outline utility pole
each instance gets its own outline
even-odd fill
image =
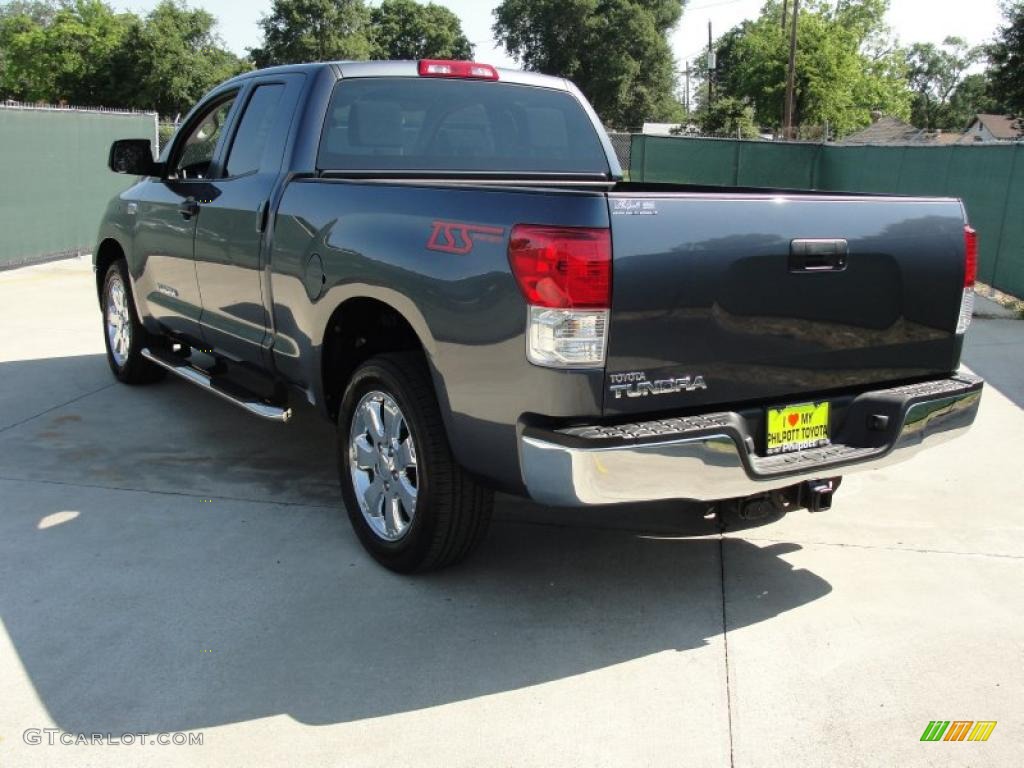
[[[784,138],[789,139],[794,138],[795,81],[797,39],[797,26],[800,0],[793,0],[793,6],[788,67],[784,113]]]
[[[690,111],[690,72],[689,61],[687,61],[685,71],[685,108],[687,119],[689,121]]]
[[[708,109],[710,112],[713,102],[713,76],[716,66],[715,54],[713,48],[712,22],[708,20],[708,55],[707,59],[708,97]]]

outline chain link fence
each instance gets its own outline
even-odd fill
[[[613,132],[609,131],[608,134],[620,164],[623,170],[628,173],[630,166],[632,141],[633,133]]]
[[[172,139],[180,124],[169,122],[160,122],[158,125],[158,133],[157,142],[154,153],[158,156],[163,149]]]

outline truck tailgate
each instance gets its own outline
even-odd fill
[[[614,259],[612,308],[608,347],[604,409],[607,414],[630,414],[759,401],[799,402],[802,396],[947,373],[957,368],[962,340],[956,333],[964,276],[964,213],[960,201],[878,197],[684,193],[628,194],[609,194]]]

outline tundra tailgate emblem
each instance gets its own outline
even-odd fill
[[[505,231],[504,227],[496,227],[445,221],[434,221],[432,225],[432,231],[426,247],[430,250],[461,255],[469,254],[477,241],[501,243],[504,237]]]
[[[617,400],[624,396],[630,398],[675,394],[700,390],[707,390],[707,385],[702,375],[678,377],[649,381],[645,372],[609,374],[611,384],[609,388]]]

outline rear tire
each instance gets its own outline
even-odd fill
[[[372,358],[356,369],[343,395],[338,420],[339,466],[343,499],[352,525],[363,546],[382,566],[400,573],[434,570],[457,563],[469,555],[485,537],[493,507],[493,492],[479,484],[454,461],[425,359],[418,353],[391,353]]]
[[[132,385],[151,383],[164,378],[165,370],[142,357],[141,350],[146,347],[164,343],[162,339],[149,334],[140,322],[135,309],[126,262],[119,258],[109,266],[103,282],[102,303],[104,337],[108,363],[115,377],[123,383]]]

